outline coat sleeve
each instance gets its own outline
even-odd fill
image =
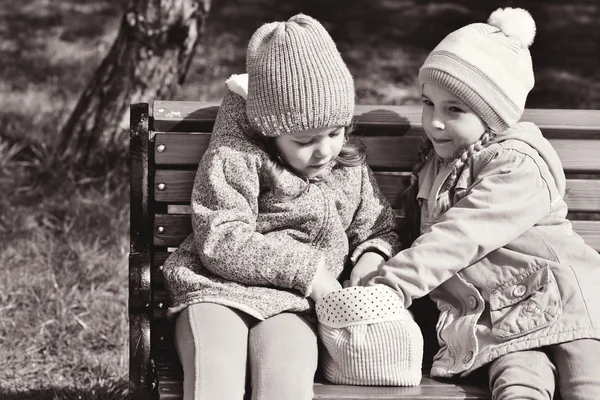
[[[394,289],[408,308],[414,299],[424,296],[464,268],[483,258],[491,252],[506,245],[532,227],[550,212],[550,192],[548,184],[543,178],[537,164],[530,156],[515,150],[499,150],[480,171],[466,195],[441,216],[439,220],[417,239],[409,249],[404,250],[386,262],[380,270],[379,276],[373,278],[368,284],[385,284]]]
[[[215,136],[200,163],[195,180],[191,199],[194,246],[203,266],[216,275],[229,280],[253,286],[269,286],[295,290],[306,296],[310,293],[312,281],[317,268],[325,262],[319,250],[296,240],[284,231],[275,231],[262,234],[257,231],[258,199],[260,192],[260,180],[263,155],[256,145],[245,138],[241,133],[248,126],[245,111],[245,99],[229,91],[225,98],[214,125]]]
[[[362,168],[361,191],[361,200],[353,219],[347,231],[350,247],[352,264],[356,263],[362,254],[371,250],[375,250],[383,254],[387,260],[399,251],[400,245],[394,213],[388,201],[382,193],[372,172],[367,165],[363,164]]]

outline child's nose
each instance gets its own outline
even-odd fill
[[[326,145],[320,145],[322,146],[318,146],[315,150],[315,156],[319,158],[325,158],[331,154],[331,150],[330,146]]]
[[[431,125],[436,129],[444,129],[445,125],[443,121],[444,121],[444,119],[442,113],[439,109],[436,108],[433,113],[432,117],[431,118]]]
[[[441,120],[437,119],[433,119],[432,122],[432,126],[437,129],[443,130],[445,127],[445,125]]]

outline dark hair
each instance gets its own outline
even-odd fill
[[[268,187],[277,199],[281,201],[287,201],[295,199],[302,195],[308,188],[310,182],[308,178],[289,167],[281,157],[276,147],[274,137],[266,137],[262,136],[256,138],[259,145],[269,156],[269,161],[266,166],[268,178]],[[334,163],[347,167],[351,167],[360,165],[366,161],[366,149],[364,143],[359,139],[350,135],[355,131],[355,125],[345,126],[344,137],[344,143],[340,152],[336,158]],[[297,192],[291,195],[283,193],[279,187],[279,180],[281,175],[286,169],[305,180],[305,186]]]

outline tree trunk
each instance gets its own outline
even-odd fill
[[[60,160],[72,162],[77,165],[93,165],[97,154],[122,154],[126,152],[128,140],[129,103],[148,102],[154,99],[167,99],[172,96],[178,85],[182,83],[186,75],[210,8],[210,0],[130,0],[128,9],[124,14],[118,36],[108,54],[96,71],[69,118],[60,133],[57,150],[60,154]]]

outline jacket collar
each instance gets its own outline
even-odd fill
[[[417,194],[417,198],[420,203],[424,200],[428,200],[428,211],[429,215],[432,215],[441,187],[452,171],[452,167],[447,163],[442,163],[437,156],[432,156],[427,162],[419,175],[419,190]]]

